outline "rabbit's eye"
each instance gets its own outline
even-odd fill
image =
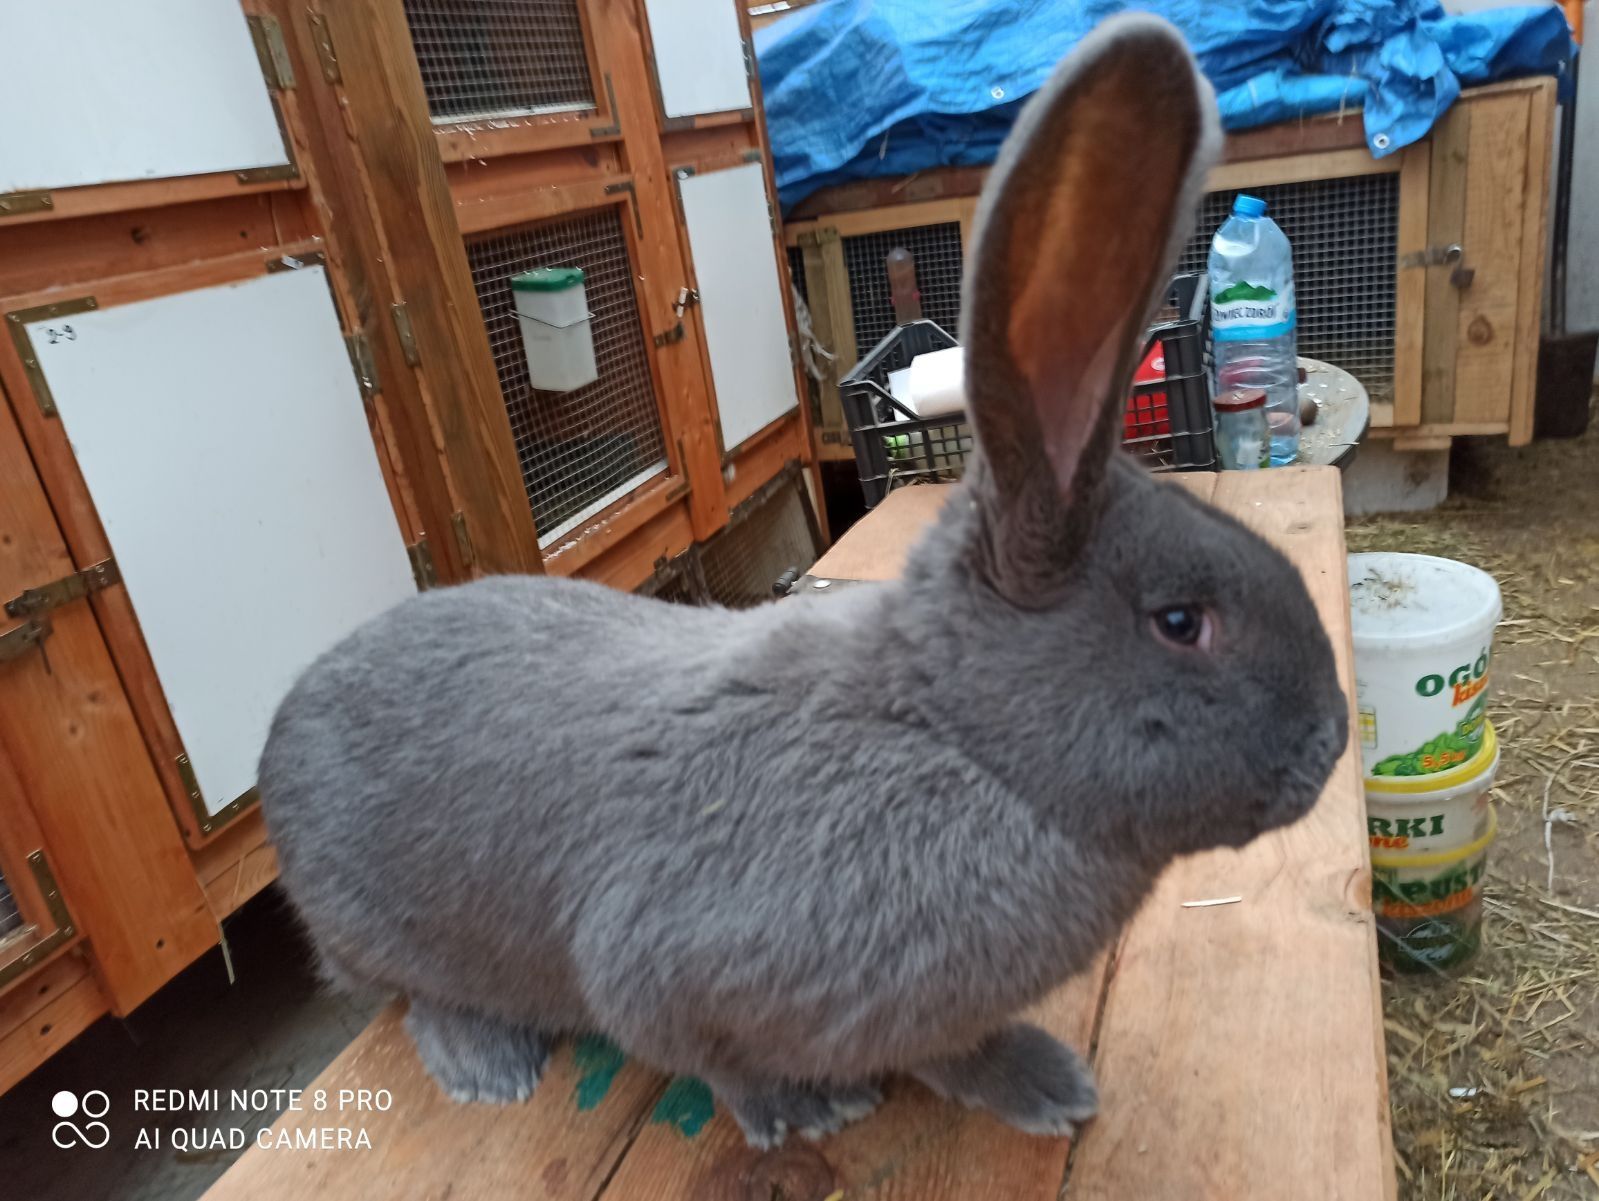
[[[1182,646],[1192,646],[1207,650],[1210,644],[1212,624],[1206,610],[1200,605],[1182,605],[1161,609],[1151,615],[1157,634],[1168,642]]]

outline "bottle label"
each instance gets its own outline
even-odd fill
[[[1214,338],[1219,341],[1268,340],[1291,332],[1297,325],[1294,292],[1291,284],[1280,294],[1267,285],[1239,281],[1219,292],[1212,298],[1212,322]]]

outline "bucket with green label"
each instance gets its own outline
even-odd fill
[[[1457,850],[1481,840],[1491,824],[1489,797],[1500,758],[1497,737],[1491,723],[1486,723],[1479,750],[1464,764],[1433,775],[1367,777],[1365,788],[1369,840],[1372,856],[1410,856]]]
[[[1490,805],[1487,810],[1487,827],[1480,837],[1464,846],[1450,850],[1372,854],[1373,909],[1376,921],[1380,961],[1397,972],[1446,971],[1466,962],[1480,948],[1482,935],[1482,888],[1489,848],[1496,832],[1496,818]]]
[[[1366,778],[1427,776],[1450,771],[1470,762],[1483,745],[1493,631],[1502,613],[1499,587],[1491,576],[1466,564],[1432,556],[1398,553],[1367,553],[1348,556],[1359,732]]]

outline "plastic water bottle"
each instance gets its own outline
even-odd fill
[[[1231,215],[1215,233],[1208,260],[1214,345],[1215,395],[1243,387],[1265,390],[1272,466],[1291,464],[1298,458],[1300,429],[1296,343],[1296,315],[1291,248],[1281,229],[1266,215],[1265,201],[1242,193],[1236,199]]]

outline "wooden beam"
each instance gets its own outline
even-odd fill
[[[1539,350],[1541,336],[1549,211],[1550,164],[1556,84],[1552,78],[1537,79],[1528,94],[1527,155],[1523,189],[1520,272],[1509,412],[1509,445],[1527,445],[1533,439]]]
[[[1425,424],[1448,424],[1454,419],[1456,367],[1457,322],[1460,309],[1460,292],[1451,281],[1452,267],[1422,267],[1426,277],[1424,288],[1422,403],[1420,421]],[[1465,190],[1473,106],[1458,101],[1434,127],[1431,135],[1427,246],[1441,247],[1462,243],[1465,219]],[[1466,264],[1471,262],[1471,251],[1466,251]]]
[[[1464,192],[1464,224],[1459,241],[1465,251],[1464,261],[1474,273],[1471,284],[1461,292],[1455,332],[1455,394],[1451,420],[1465,422],[1508,421],[1513,381],[1516,341],[1520,333],[1524,208],[1527,196],[1529,92],[1523,91],[1463,101],[1471,109]],[[1430,269],[1447,282],[1448,266]]]
[[[1375,160],[1365,148],[1321,151],[1266,159],[1221,163],[1212,169],[1204,185],[1207,192],[1333,178],[1400,172],[1403,156],[1397,155]]]
[[[471,535],[478,573],[542,571],[534,526],[491,351],[462,246],[462,239],[401,0],[351,0],[299,14],[294,20],[303,41],[317,36],[308,23],[313,17],[331,41],[339,66],[339,112],[354,146],[358,177],[351,194],[363,197],[397,298],[405,304],[415,342],[415,356],[427,405],[417,420],[431,425]],[[430,542],[449,543],[446,529],[430,529]]]
[[[1422,421],[1422,380],[1428,272],[1422,267],[1396,268],[1396,305],[1393,362],[1394,376],[1393,425],[1416,426]],[[1426,141],[1406,148],[1402,153],[1399,186],[1399,204],[1396,259],[1426,252],[1428,229],[1428,200],[1431,147]]]
[[[622,165],[635,181],[634,195],[642,232],[632,232],[640,295],[640,311],[647,336],[668,333],[679,320],[673,309],[681,288],[689,285],[687,238],[681,227],[674,188],[659,136],[659,115],[645,57],[644,5],[627,0],[584,0],[593,37],[594,52],[610,77],[622,139]],[[651,350],[668,441],[674,448],[673,463],[690,484],[686,507],[695,539],[704,539],[722,527],[727,520],[718,429],[710,402],[700,351],[701,331],[698,310],[690,308],[681,320],[689,336]],[[637,580],[619,585],[630,589],[648,575],[648,569]],[[632,578],[630,569],[616,579]]]

